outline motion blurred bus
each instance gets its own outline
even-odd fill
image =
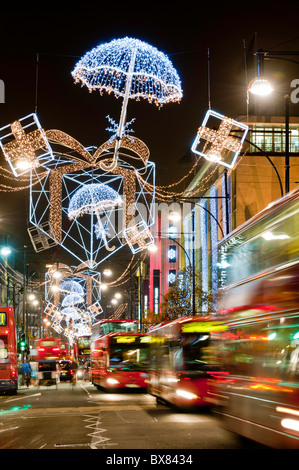
[[[149,361],[149,344],[147,335],[137,332],[137,322],[124,320],[104,320],[92,327],[91,359],[90,376],[91,382],[99,389],[109,390],[114,389],[141,390],[147,388]]]
[[[37,359],[38,361],[53,360],[68,360],[68,343],[63,341],[59,338],[52,338],[48,337],[48,338],[37,339],[37,352],[38,356]]]
[[[218,306],[228,317],[227,330],[224,334],[221,348],[223,355],[222,359],[224,368],[228,371],[230,380],[215,384],[214,396],[227,428],[246,437],[275,448],[299,448],[299,189],[296,189],[261,212],[233,232],[219,244],[219,257],[218,261],[220,285]]]
[[[138,333],[138,322],[134,320],[123,320],[108,319],[104,320],[101,320],[93,325],[92,324],[91,343],[92,345],[93,341],[101,336],[114,332],[121,333]]]
[[[212,404],[209,393],[211,381],[220,379],[224,380],[227,374],[222,368],[218,357],[219,353],[218,348],[220,339],[226,328],[223,318],[215,315],[209,315],[201,317],[183,317],[176,320],[159,325],[148,332],[150,339],[151,356],[150,377],[148,391],[160,401],[182,408],[189,408],[207,406]]]
[[[15,326],[14,315],[13,309],[10,307],[0,307],[0,391],[15,393],[17,392],[18,385],[17,370],[17,350]]]

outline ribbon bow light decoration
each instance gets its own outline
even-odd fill
[[[148,227],[154,224],[154,191],[151,195],[145,189],[148,182],[154,183],[155,175],[155,165],[149,161],[149,149],[140,139],[124,137],[121,144],[119,164],[108,171],[103,172],[99,162],[109,163],[111,159],[110,154],[114,152],[115,139],[111,139],[100,146],[93,155],[74,138],[59,130],[42,131],[38,138],[26,138],[26,147],[20,146],[19,139],[25,139],[21,123],[25,118],[13,124],[12,129],[18,129],[15,140],[7,144],[4,137],[0,140],[4,154],[11,156],[11,148],[17,148],[20,156],[30,156],[30,165],[27,169],[35,183],[30,185],[30,211],[29,220],[42,236],[62,246],[82,263],[93,269],[118,249],[127,243],[134,254],[154,242]],[[80,194],[83,207],[76,212],[69,209],[76,192]],[[76,153],[76,157],[53,151],[53,147],[62,146]],[[105,197],[99,193],[99,188],[104,192],[118,195],[112,200],[103,202]],[[47,155],[46,161],[42,161],[37,153]],[[54,245],[43,243],[43,250]],[[36,247],[35,240],[29,230],[34,247]],[[138,168],[135,167],[136,161],[140,162]],[[38,122],[37,116],[34,116],[34,122]],[[144,206],[147,212],[144,218]],[[134,161],[134,166],[127,161]],[[137,206],[143,206],[142,210]]]

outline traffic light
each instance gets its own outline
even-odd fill
[[[21,336],[17,346],[18,352],[19,353],[20,353],[24,352],[28,354],[29,349],[27,343],[25,339],[25,335],[24,332]]]

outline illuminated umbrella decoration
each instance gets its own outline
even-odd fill
[[[61,304],[63,308],[64,307],[73,307],[74,305],[84,303],[84,298],[78,294],[76,293],[72,293],[70,294],[65,296]]]
[[[123,201],[120,195],[112,188],[102,183],[96,183],[94,184],[87,184],[83,186],[75,192],[70,201],[68,212],[69,219],[72,220],[85,214],[95,214],[97,218],[97,224],[98,226],[96,232],[98,238],[100,233],[101,235],[107,251],[112,251],[116,248],[114,246],[110,248],[107,241],[106,234],[107,228],[103,226],[99,214],[105,210],[114,208],[122,205]]]
[[[113,93],[117,97],[124,97],[119,124],[115,125],[116,135],[116,141],[112,163],[106,166],[104,162],[100,163],[102,169],[107,171],[112,170],[117,164],[118,154],[122,137],[128,132],[126,121],[127,106],[129,98],[134,99],[144,98],[160,106],[171,101],[180,101],[182,97],[181,83],[178,74],[167,56],[154,47],[137,39],[125,37],[98,46],[87,53],[76,65],[72,73],[75,83],[80,82],[88,87],[90,91],[98,90]]]
[[[82,286],[77,282],[73,280],[65,280],[67,281],[63,281],[60,285],[60,289],[63,291],[65,291],[71,294],[74,293],[76,293],[82,296],[84,295],[84,290]]]
[[[76,320],[77,320],[81,318],[81,316],[80,311],[79,311],[74,307],[67,307],[63,309],[62,308],[61,312],[66,318],[67,321],[71,320],[69,319]]]

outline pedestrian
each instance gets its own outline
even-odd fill
[[[25,382],[27,387],[29,387],[30,383],[31,375],[31,367],[29,362],[24,362],[26,363],[23,363],[22,371],[24,378],[24,382]]]

